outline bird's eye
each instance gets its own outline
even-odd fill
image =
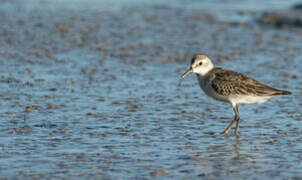
[[[200,67],[202,64],[202,62],[199,62]]]

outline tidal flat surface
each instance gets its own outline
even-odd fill
[[[279,4],[274,1],[266,1],[267,5],[265,9],[258,9],[250,5],[252,1],[230,1],[226,3],[221,1],[168,1],[164,2],[120,1],[116,3],[102,3],[94,0],[87,4],[82,1],[41,1],[1,0],[0,5],[0,120],[0,178],[7,179],[201,179],[302,179],[302,83],[301,79],[302,41],[302,28],[277,28],[259,25],[256,20],[259,15],[268,8],[289,8],[294,1]],[[230,105],[215,101],[205,96],[199,87],[194,75],[189,76],[184,80],[180,81],[180,75],[188,68],[191,56],[196,53],[201,53],[209,55],[216,65],[244,73],[262,82],[274,87],[291,91],[294,95],[271,100],[263,104],[240,106],[241,120],[240,137],[220,135],[214,135],[224,130],[234,116]]]

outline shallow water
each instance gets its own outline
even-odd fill
[[[139,2],[132,7],[121,3],[118,9],[97,9],[84,7],[76,10],[72,8],[57,7],[56,3],[34,1],[25,9],[20,8],[21,1],[3,1],[0,13],[0,73],[1,116],[2,123],[0,127],[0,177],[11,179],[28,179],[41,178],[64,179],[151,179],[155,178],[192,179],[202,178],[213,179],[302,179],[301,96],[301,86],[300,67],[302,34],[299,29],[275,29],[259,26],[253,23],[229,23],[212,11],[202,12],[198,8],[182,7],[183,1],[173,4],[148,4],[144,7]],[[190,57],[197,52],[207,53],[217,65],[242,72],[262,82],[277,88],[290,90],[294,95],[272,100],[264,104],[240,106],[240,113],[243,120],[240,127],[240,137],[215,135],[226,127],[234,116],[230,105],[214,101],[205,96],[198,86],[195,76],[191,75],[181,82],[180,76],[188,67]],[[248,16],[251,20],[257,14]]]

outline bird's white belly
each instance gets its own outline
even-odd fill
[[[229,101],[236,104],[245,104],[258,103],[262,103],[266,101],[271,98],[273,97],[269,96],[255,96],[239,95],[232,95],[230,96],[229,97]]]

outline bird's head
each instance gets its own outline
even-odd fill
[[[210,70],[214,68],[214,66],[210,59],[207,56],[203,55],[199,55],[201,54],[193,56],[193,57],[191,61],[191,65],[189,69],[182,75],[182,79],[183,78],[188,75],[192,73],[198,74],[203,76],[207,74]]]

